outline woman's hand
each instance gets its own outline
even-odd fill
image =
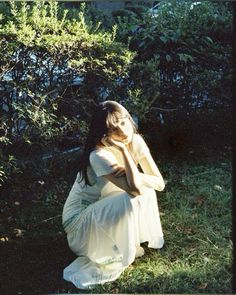
[[[108,139],[106,139],[109,144],[116,147],[120,150],[124,150],[126,147],[126,146],[123,142],[115,140],[109,137],[106,138]]]

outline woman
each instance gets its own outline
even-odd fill
[[[105,101],[98,106],[92,119],[84,150],[82,166],[66,201],[63,211],[63,225],[66,230],[69,247],[79,257],[64,270],[64,279],[71,282],[77,287],[83,289],[91,288],[95,285],[115,280],[122,272],[126,268],[134,261],[135,257],[139,257],[144,254],[144,250],[139,244],[143,242],[148,242],[148,247],[157,249],[162,247],[164,242],[155,191],[162,191],[165,185],[162,177],[143,139],[137,132],[134,122],[126,109],[115,101]],[[143,172],[138,171],[138,164]]]

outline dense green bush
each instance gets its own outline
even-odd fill
[[[1,125],[3,134],[1,144],[1,151],[5,159],[5,166],[11,163],[7,160],[9,155],[19,158],[34,154],[41,154],[46,151],[58,148],[57,143],[65,139],[65,135],[78,134],[81,142],[87,129],[87,122],[91,114],[92,109],[96,102],[108,97],[119,100],[122,86],[122,79],[128,75],[128,69],[132,61],[134,54],[128,50],[126,45],[115,41],[116,31],[114,26],[110,32],[100,29],[98,25],[85,21],[85,13],[83,9],[77,12],[76,18],[67,17],[68,11],[61,9],[56,1],[46,2],[38,1],[34,3],[16,2],[1,4],[0,49],[1,73],[0,88],[1,96],[0,109]]]
[[[129,49],[138,52],[134,61],[136,65],[131,72],[130,77],[135,82],[134,85],[138,83],[143,82],[142,71],[138,71],[140,62],[143,65],[151,64],[154,67],[153,72],[159,72],[159,84],[156,84],[156,90],[154,92],[153,81],[148,79],[143,83],[141,88],[144,96],[152,88],[151,93],[155,94],[159,92],[158,98],[152,106],[158,108],[180,108],[190,109],[193,107],[220,107],[229,106],[231,98],[230,87],[232,70],[231,61],[231,53],[233,36],[232,33],[232,13],[229,3],[217,3],[210,1],[198,2],[194,3],[190,1],[162,1],[157,12],[155,17],[151,17],[149,12],[141,19],[133,18],[133,25],[134,31],[132,36],[126,26],[126,19],[120,17],[118,26],[119,38],[124,42],[129,41]],[[157,115],[153,107],[153,116]]]
[[[153,126],[161,125],[158,118],[164,118],[165,124],[174,120],[176,113],[189,114],[198,108],[220,108],[230,106],[230,85],[232,68],[230,59],[232,43],[232,13],[229,3],[206,1],[196,4],[189,1],[162,1],[156,16],[152,17],[148,9],[140,8],[114,12],[113,17],[83,6],[79,9],[66,10],[60,2],[52,1],[20,2],[0,2],[0,137],[1,151],[0,178],[2,182],[14,172],[19,171],[18,160],[47,152],[59,153],[63,149],[80,145],[86,135],[88,122],[95,104],[100,100],[113,99],[121,102],[138,117],[142,130],[150,130],[150,121]]]

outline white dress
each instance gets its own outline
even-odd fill
[[[155,190],[149,188],[145,188],[144,193],[138,197],[133,197],[101,176],[112,173],[115,169],[112,165],[118,163],[124,165],[121,152],[113,147],[105,147],[93,151],[90,155],[90,165],[88,168],[88,176],[92,186],[86,186],[84,181],[80,182],[80,174],[78,174],[76,179],[67,199],[63,209],[63,226],[67,234],[68,243],[70,248],[79,257],[65,268],[63,276],[65,280],[72,282],[75,286],[81,289],[88,289],[93,287],[94,285],[112,281],[118,278],[123,271],[134,261],[137,248],[143,242],[148,242],[148,247],[157,249],[162,247],[164,243]],[[132,156],[137,165],[149,150],[148,147],[140,135],[134,133],[132,144]]]

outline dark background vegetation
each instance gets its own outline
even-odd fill
[[[60,284],[62,270],[74,256],[70,253],[60,223],[60,216],[64,200],[75,177],[80,161],[80,153],[78,148],[82,146],[88,129],[88,123],[94,107],[100,101],[111,99],[120,102],[127,108],[138,122],[139,129],[149,144],[153,155],[165,174],[180,189],[179,177],[185,173],[183,163],[187,162],[194,169],[206,163],[219,163],[230,158],[232,130],[232,104],[231,97],[232,69],[232,8],[229,2],[202,1],[194,6],[191,1],[162,1],[156,16],[152,17],[148,9],[139,5],[127,9],[115,11],[110,15],[83,6],[79,9],[66,9],[61,2],[0,2],[0,183],[2,224],[0,228],[2,252],[9,262],[1,264],[5,270],[1,285],[5,290],[11,285],[12,292],[25,290],[26,286],[40,293],[45,291],[62,292],[67,290],[66,283]],[[212,170],[212,184],[218,175],[229,175],[227,170]],[[205,199],[205,193],[197,195],[195,202],[201,207]],[[212,289],[202,288],[202,292],[219,292],[213,285]],[[144,292],[140,289],[124,289],[120,292]],[[194,285],[182,292],[195,292]],[[52,289],[46,288],[43,281],[51,283]],[[117,288],[112,285],[108,291],[114,293]],[[42,262],[45,257],[50,257],[50,263]],[[222,287],[222,292],[229,292],[229,287]],[[174,288],[170,287],[169,292],[177,292]],[[21,265],[27,259],[26,267]],[[173,196],[178,193],[173,188]],[[32,282],[28,279],[32,272]],[[189,186],[193,189],[194,180]],[[10,284],[14,279],[16,284]]]

